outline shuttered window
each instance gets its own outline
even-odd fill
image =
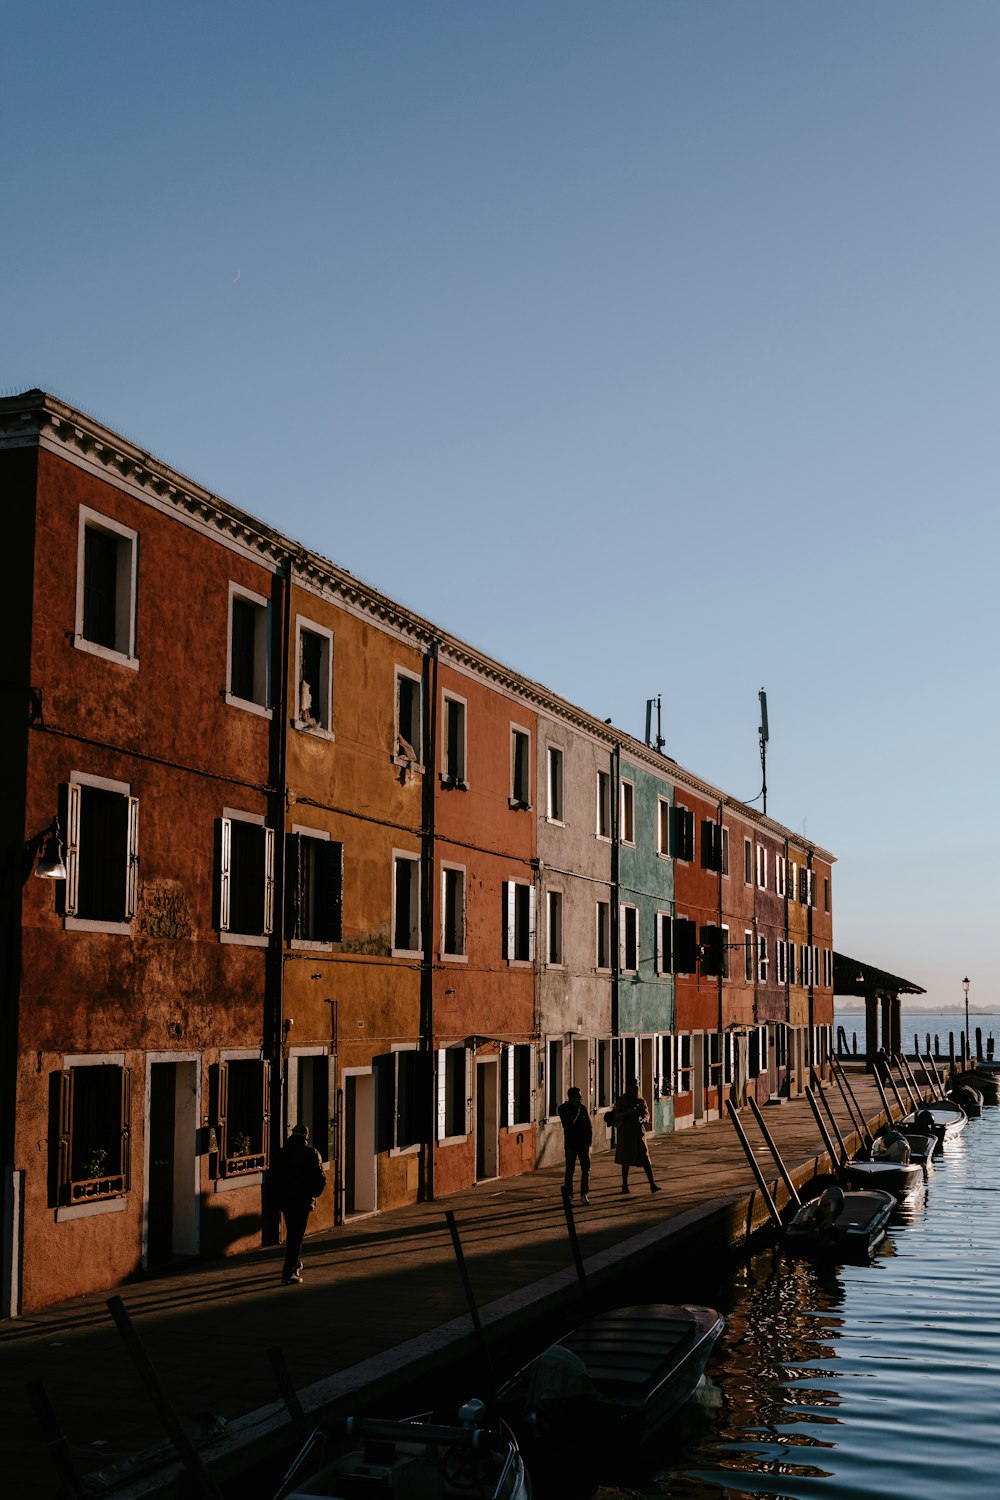
[[[696,973],[697,961],[697,929],[694,921],[683,917],[676,917],[673,924],[674,973],[687,975]]]
[[[295,941],[322,943],[339,942],[342,938],[343,894],[343,844],[312,834],[297,832],[288,836],[286,843],[286,888],[289,907],[289,929]]]
[[[639,934],[638,911],[635,906],[623,904],[620,908],[620,967],[623,972],[637,972],[639,965]]]
[[[114,1063],[74,1066],[55,1075],[53,1094],[57,1126],[55,1159],[53,1163],[57,1204],[66,1206],[124,1195],[130,1187],[131,1071]]]
[[[135,914],[138,884],[138,800],[119,788],[73,781],[63,788],[63,822],[66,829],[66,882],[62,895],[64,915],[81,921],[128,923]]]
[[[436,1133],[439,1140],[467,1135],[469,1127],[469,1110],[471,1106],[468,1083],[468,1050],[463,1046],[438,1049],[436,1072]]]
[[[236,1177],[263,1170],[268,1166],[270,1139],[269,1081],[269,1062],[255,1058],[227,1060],[213,1066],[210,1072],[211,1103],[218,1135],[218,1172],[221,1177]]]
[[[672,851],[676,859],[690,861],[694,859],[694,812],[679,804],[674,807],[672,820],[673,828]]]
[[[264,938],[273,931],[274,855],[274,830],[258,821],[232,814],[217,820],[217,888],[216,921],[220,932],[249,937]]]
[[[667,975],[673,972],[673,923],[670,914],[663,912],[659,912],[656,919],[657,923],[657,969],[660,974]]]
[[[503,958],[510,962],[532,962],[535,954],[535,889],[533,885],[511,880],[503,884]]]

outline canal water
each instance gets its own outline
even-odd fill
[[[681,1500],[716,1500],[759,1495],[809,1500],[817,1496],[912,1500],[916,1497],[997,1497],[1000,1480],[1000,1108],[988,1107],[939,1158],[927,1184],[913,1201],[898,1210],[886,1240],[868,1265],[821,1268],[770,1252],[757,1255],[711,1286],[673,1267],[670,1285],[658,1289],[662,1301],[703,1300],[723,1310],[728,1324],[712,1358],[704,1386],[658,1447],[638,1460],[623,1452],[597,1492],[599,1500],[669,1496]]]

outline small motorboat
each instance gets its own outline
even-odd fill
[[[963,1076],[963,1081],[969,1081],[983,1094],[984,1102],[991,1104],[1000,1104],[1000,1063],[989,1061],[980,1061],[972,1072]]]
[[[883,1238],[897,1200],[893,1194],[876,1188],[853,1191],[830,1185],[817,1197],[802,1205],[784,1229],[785,1247],[797,1254],[809,1256],[832,1256],[847,1259],[867,1258]]]
[[[915,1190],[925,1182],[925,1170],[922,1162],[914,1161],[910,1141],[899,1132],[891,1130],[876,1138],[870,1154],[847,1162],[840,1168],[840,1175],[849,1187],[857,1189],[875,1188],[891,1193],[899,1200]],[[927,1137],[929,1148],[933,1150],[934,1138]]]
[[[963,1079],[957,1081],[947,1094],[947,1100],[959,1104],[969,1118],[977,1118],[982,1115],[984,1104],[984,1094],[967,1076]]]
[[[586,1320],[519,1371],[499,1392],[499,1412],[529,1448],[529,1463],[534,1471],[533,1457],[536,1445],[557,1457],[571,1447],[593,1461],[596,1448],[639,1447],[654,1437],[697,1389],[712,1349],[724,1328],[724,1319],[715,1309],[695,1305],[653,1304],[621,1308]]]
[[[957,1135],[968,1124],[968,1117],[961,1105],[946,1099],[938,1099],[922,1106],[897,1122],[896,1129],[907,1135],[912,1131],[924,1134],[934,1134],[940,1143]]]
[[[531,1485],[515,1435],[503,1423],[484,1425],[485,1407],[480,1401],[470,1401],[458,1412],[459,1426],[442,1425],[419,1419],[396,1421],[365,1417],[332,1420],[316,1429],[296,1456],[273,1500],[354,1500],[358,1497],[390,1497],[394,1500],[449,1500],[453,1497],[481,1500],[530,1500]]]
[[[871,1159],[880,1159],[890,1153],[888,1138],[894,1135],[902,1135],[910,1149],[909,1161],[918,1165],[927,1173],[932,1169],[934,1156],[939,1148],[939,1141],[936,1134],[928,1134],[913,1130],[902,1130],[898,1126],[887,1126],[875,1137],[873,1148],[868,1154]]]

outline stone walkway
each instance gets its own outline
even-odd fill
[[[277,1344],[308,1411],[363,1389],[368,1396],[440,1367],[470,1345],[470,1321],[444,1212],[454,1212],[477,1302],[489,1330],[509,1330],[579,1296],[559,1190],[560,1170],[550,1168],[478,1187],[440,1201],[366,1218],[306,1239],[304,1285],[285,1289],[279,1282],[281,1253],[276,1247],[139,1280],[117,1289],[173,1404],[186,1424],[226,1418],[227,1438],[205,1450],[214,1474],[233,1469],[238,1444],[288,1425],[265,1351]],[[0,1326],[0,1471],[4,1496],[54,1496],[59,1488],[24,1391],[25,1382],[41,1377],[69,1444],[77,1474],[104,1471],[165,1441],[163,1432],[106,1307],[108,1293],[77,1299]],[[577,1207],[576,1224],[589,1282],[593,1286],[677,1245],[684,1234],[729,1241],[741,1234],[755,1181],[727,1118],[666,1137],[650,1138],[651,1157],[663,1190],[654,1197],[634,1170],[630,1196],[621,1195],[618,1169],[606,1153],[596,1157],[589,1208]],[[766,1121],[797,1181],[808,1179],[825,1154],[808,1102],[802,1098],[764,1109]],[[851,1080],[868,1119],[881,1111],[873,1080],[856,1073]],[[827,1095],[846,1133],[848,1121],[837,1089]],[[748,1109],[740,1116],[755,1145],[761,1141]],[[769,1182],[777,1173],[762,1146],[760,1161]]]

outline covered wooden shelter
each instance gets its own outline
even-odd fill
[[[878,1008],[882,1008],[882,1043],[891,1055],[902,1051],[901,994],[925,994],[926,990],[911,981],[834,951],[834,996],[865,999],[866,1032],[865,1053],[866,1068],[873,1068],[879,1046]]]

